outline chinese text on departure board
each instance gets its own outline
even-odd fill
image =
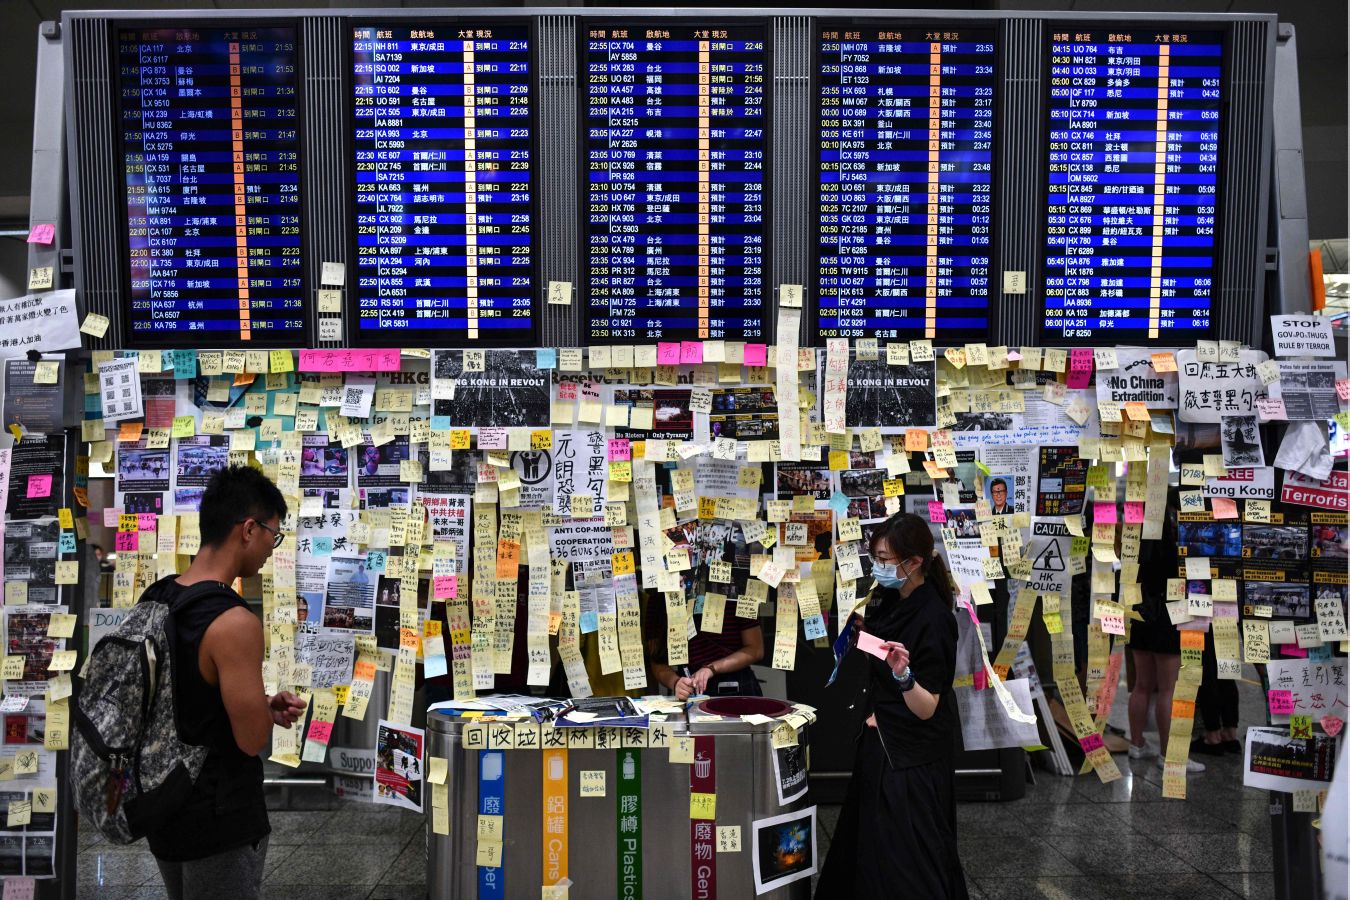
[[[585,55],[584,154],[587,178],[584,278],[589,314],[588,339],[597,342],[698,339],[762,340],[764,336],[767,118],[766,57],[763,27],[702,28],[674,23],[664,28],[592,28],[588,33]]]
[[[1212,307],[1221,92],[1222,42],[1217,33],[1102,32],[1058,32],[1052,38],[1048,192],[1045,252],[1045,336],[1050,339],[1093,339],[1108,343],[1165,338],[1170,330],[1191,340],[1209,331]]]
[[[528,344],[532,339],[531,67],[528,26],[441,25],[434,27],[355,27],[353,84],[355,111],[358,329],[364,339],[397,339],[414,330],[420,339],[447,343]]]
[[[821,337],[940,338],[955,342],[984,338],[989,324],[992,164],[995,57],[992,31],[870,27],[860,31],[827,26],[819,34],[819,271],[817,287],[818,326]]]
[[[289,343],[304,342],[305,316],[302,290],[295,34],[294,28],[234,29],[125,29],[119,36],[120,109],[128,221],[131,341],[167,344],[217,339]]]

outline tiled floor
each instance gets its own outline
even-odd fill
[[[1190,777],[1187,801],[1162,800],[1160,771],[1152,762],[1132,762],[1122,755],[1115,758],[1125,777],[1105,786],[1092,775],[1069,779],[1040,772],[1023,799],[1005,803],[967,803],[959,806],[960,850],[972,898],[1053,898],[1059,900],[1135,897],[1164,898],[1273,898],[1272,853],[1266,794],[1242,788],[1239,756],[1203,757],[1209,771]],[[289,900],[405,899],[425,896],[424,818],[396,809],[344,803],[319,792],[294,792],[285,804],[275,801],[264,895]],[[125,848],[101,843],[96,833],[80,832],[79,898],[165,898],[156,867],[143,844]],[[1243,722],[1264,721],[1257,687],[1243,684]],[[840,809],[821,807],[822,855],[826,850]]]

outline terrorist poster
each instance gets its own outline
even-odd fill
[[[753,821],[751,825],[752,839],[752,861],[756,892],[762,894],[799,880],[808,879],[817,872],[816,817],[817,807],[813,805],[803,810]]]
[[[366,557],[362,555],[353,557],[331,556],[328,561],[322,623],[325,628],[351,633],[372,633],[374,624],[375,574],[367,571]]]
[[[432,365],[433,393],[433,427],[439,427],[435,421],[441,418],[447,427],[547,427],[550,420],[550,386],[548,372],[537,368],[534,351],[495,350],[476,351],[434,350]],[[480,359],[482,371],[472,370]],[[466,356],[470,359],[468,372],[465,365]]]
[[[421,813],[423,807],[424,797],[423,756],[424,730],[396,724],[380,719],[378,726],[375,767],[375,803],[396,806]]]
[[[1338,738],[1316,733],[1310,738],[1293,738],[1288,728],[1251,727],[1247,729],[1244,759],[1244,785],[1255,789],[1289,792],[1328,788],[1333,776]]]
[[[1039,448],[1039,457],[1036,510],[1036,516],[1072,516],[1082,513],[1086,489],[1086,482],[1089,462],[1079,457],[1077,446],[1044,446]]]
[[[62,487],[62,473],[64,466],[64,434],[49,435],[29,435],[11,448],[6,511],[11,519],[32,519],[55,516]]]
[[[774,772],[779,805],[785,805],[797,799],[806,793],[808,786],[805,749],[797,742],[789,745],[774,747]]]
[[[39,434],[60,432],[63,428],[63,407],[65,376],[65,364],[63,359],[46,360],[43,364],[56,367],[55,380],[50,383],[36,383],[35,376],[39,364],[26,359],[9,359],[4,361],[4,392],[3,415],[5,428],[17,423],[26,433]]]
[[[847,425],[854,427],[873,426],[893,428],[933,426],[936,420],[935,367],[933,363],[917,363],[901,366],[891,366],[884,360],[854,360],[848,370],[845,416]]]

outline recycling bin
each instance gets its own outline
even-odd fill
[[[760,832],[778,843],[764,849],[764,873],[781,880],[818,863],[813,817],[807,812],[805,727],[791,749],[773,748],[773,730],[793,706],[760,698],[719,698],[689,707],[688,716],[672,716],[663,723],[666,746],[642,746],[651,736],[636,728],[566,727],[553,729],[553,741],[563,740],[567,747],[542,747],[534,736],[524,748],[508,722],[464,717],[452,711],[433,710],[427,716],[428,756],[447,758],[448,835],[432,833],[433,812],[428,804],[428,888],[430,897],[495,897],[540,896],[543,885],[571,882],[570,896],[702,898],[756,896],[752,822],[801,813],[802,822],[771,822]],[[487,821],[487,844],[500,837],[499,865],[481,865],[494,857],[479,858],[481,815],[502,817]],[[809,897],[809,875],[765,892],[763,897]],[[731,701],[749,701],[751,710],[771,718],[752,724],[741,719],[743,705]],[[791,800],[780,804],[779,783],[786,784]]]

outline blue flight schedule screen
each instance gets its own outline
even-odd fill
[[[1167,33],[1140,31],[1055,32],[1050,40],[1048,200],[1044,232],[1044,338],[1049,341],[1113,344],[1170,337],[1187,344],[1210,333],[1214,284],[1223,45],[1217,32]]]
[[[379,343],[416,339],[447,345],[530,345],[534,340],[532,234],[532,59],[528,25],[450,24],[354,27],[353,35],[353,88],[356,170],[357,259],[355,300],[358,342]]]
[[[824,25],[818,33],[818,249],[820,261],[816,286],[817,325],[821,338],[937,339],[954,344],[987,338],[989,315],[995,68],[994,31],[928,26]]]
[[[588,29],[583,58],[583,155],[586,180],[583,279],[588,315],[587,340],[598,343],[716,339],[763,341],[765,336],[767,104],[765,27],[754,25],[713,28],[673,22],[661,27],[596,27]]]
[[[119,109],[126,197],[130,304],[128,336],[131,343],[200,346],[203,340],[304,344],[307,331],[302,276],[295,28],[279,27],[250,29],[186,28],[123,29],[118,37]]]

